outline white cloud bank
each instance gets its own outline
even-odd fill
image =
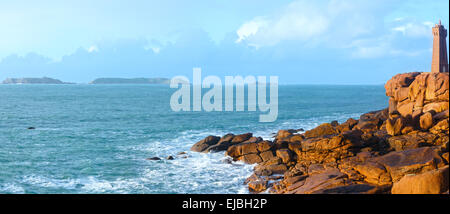
[[[384,19],[398,8],[399,2],[395,0],[391,1],[383,0],[373,2],[352,0],[327,0],[311,1],[299,0],[289,4],[283,8],[270,15],[257,17],[242,24],[236,32],[238,36],[237,43],[242,43],[256,47],[274,46],[280,43],[292,41],[309,46],[317,46],[321,45],[328,48],[347,49],[351,52],[350,56],[357,58],[374,58],[386,56],[408,55],[415,54],[395,46],[395,40],[400,37],[421,38],[431,36],[431,27],[433,23],[429,21],[413,21],[404,17],[394,18],[390,20]],[[424,50],[415,50],[416,54]]]

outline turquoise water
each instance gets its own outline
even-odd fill
[[[322,123],[337,120],[341,122],[350,117],[358,118],[360,114],[384,108],[388,105],[383,86],[279,86],[279,108],[278,121],[271,123],[258,123],[260,112],[172,112],[169,105],[170,97],[174,90],[167,86],[147,85],[0,85],[0,193],[247,193],[246,186],[241,183],[251,174],[252,166],[240,163],[228,164],[224,161],[224,153],[204,154],[189,152],[189,148],[197,141],[209,135],[222,135],[230,132],[235,133],[252,132],[269,140],[278,129],[297,128],[309,129]],[[186,150],[189,157],[172,160],[150,161],[145,158],[156,156],[163,158]],[[26,129],[34,126],[34,130]]]

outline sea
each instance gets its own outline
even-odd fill
[[[223,152],[206,154],[191,152],[190,148],[193,144],[210,135],[221,136],[228,133],[240,134],[250,132],[270,141],[279,129],[310,129],[325,122],[337,121],[343,122],[350,118],[358,119],[361,114],[387,107],[388,102],[383,85],[280,85],[278,91],[278,117],[275,122],[267,123],[259,122],[260,111],[226,112],[173,112],[170,106],[170,98],[175,90],[166,85],[131,85],[126,84],[108,85],[73,84],[69,85],[0,85],[0,193],[51,193],[62,194],[71,193],[168,194],[184,193],[191,194],[197,193],[244,194],[248,193],[247,187],[243,183],[252,172],[254,166],[239,162],[229,163]],[[159,161],[145,160],[150,157],[161,157]],[[173,156],[175,160],[166,160],[167,156]],[[184,151],[186,155],[176,155]]]

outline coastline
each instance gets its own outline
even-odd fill
[[[386,94],[389,98],[388,108],[363,114],[357,121],[351,118],[341,124],[336,121],[322,124],[301,134],[299,129],[279,130],[273,141],[265,140],[250,133],[236,135],[231,133],[223,136],[209,136],[193,145],[191,151],[207,153],[222,151],[234,161],[241,161],[248,164],[258,164],[253,168],[254,173],[244,182],[251,193],[300,194],[334,194],[338,193],[351,194],[431,194],[448,193],[449,179],[449,124],[449,84],[448,73],[421,73],[415,72],[396,75],[385,84]]]

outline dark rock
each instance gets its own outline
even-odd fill
[[[218,143],[220,139],[220,137],[214,136],[209,136],[198,142],[191,147],[191,151],[199,152],[203,152],[207,150],[209,147],[214,145]]]
[[[161,158],[157,157],[152,157],[150,158],[146,158],[146,160],[155,160],[153,161],[161,160]]]

